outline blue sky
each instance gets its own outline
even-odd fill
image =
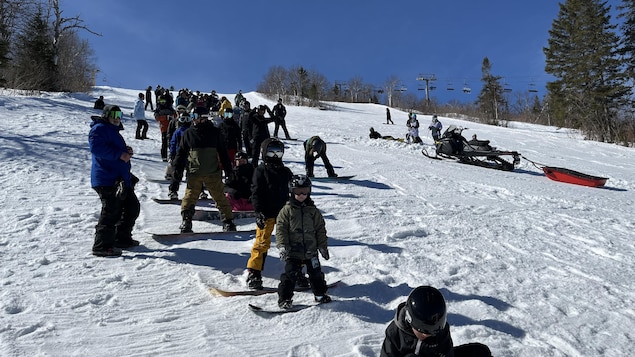
[[[559,11],[557,0],[427,0],[358,0],[325,0],[313,1],[291,0],[246,0],[238,1],[192,0],[184,2],[157,0],[109,0],[105,1],[61,0],[65,17],[80,16],[92,30],[104,36],[98,37],[85,32],[79,35],[92,43],[100,70],[96,84],[140,89],[158,85],[224,93],[255,90],[271,66],[290,67],[300,65],[325,75],[330,81],[346,81],[359,75],[366,83],[381,86],[393,75],[402,80],[409,92],[424,98],[424,91],[418,89],[423,83],[415,80],[421,74],[435,74],[437,89],[429,94],[443,103],[451,100],[474,101],[480,89],[481,65],[484,57],[488,57],[492,65],[492,73],[504,77],[503,82],[516,93],[535,87],[542,96],[548,77],[545,73],[543,47],[547,45],[548,32]],[[465,84],[473,89],[471,94],[465,94],[461,89]],[[613,9],[621,1],[610,0]]]

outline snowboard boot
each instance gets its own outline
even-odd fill
[[[318,296],[314,296],[315,301],[320,304],[324,303],[328,303],[332,301],[332,300],[329,296],[325,294],[325,295]]]
[[[248,272],[247,283],[248,288],[255,290],[261,290],[263,289],[261,273],[260,271],[252,269],[248,269],[249,273]]]
[[[228,232],[233,232],[237,230],[236,226],[233,221],[234,220],[228,219],[223,221],[223,231]]]
[[[288,299],[290,300],[282,300],[278,302],[278,306],[282,309],[287,310],[291,309],[293,307],[292,302],[292,300]]]
[[[178,193],[174,191],[170,191],[168,195],[169,198],[173,200],[177,200],[178,198]]]
[[[92,254],[99,257],[118,257],[122,255],[122,250],[118,248],[105,248],[107,249],[94,250],[93,249]]]
[[[183,219],[181,224],[179,228],[180,228],[181,233],[192,233],[192,222],[193,212],[189,210],[186,210],[182,211],[182,217]]]

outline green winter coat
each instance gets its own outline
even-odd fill
[[[288,253],[289,259],[308,260],[318,255],[318,248],[327,248],[327,238],[324,218],[311,199],[307,198],[304,203],[299,203],[295,199],[291,199],[280,211],[277,217],[276,224],[276,244],[279,249],[285,249]]]

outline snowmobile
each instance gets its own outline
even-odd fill
[[[478,140],[474,138],[468,142],[462,135],[464,128],[450,125],[439,140],[435,142],[435,146],[436,152],[434,156],[430,155],[424,147],[421,153],[427,157],[440,160],[444,158],[457,160],[462,163],[507,171],[512,171],[519,162],[521,155],[515,151],[500,151],[490,145],[490,140]],[[511,156],[512,162],[502,158],[506,156]]]

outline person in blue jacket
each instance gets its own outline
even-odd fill
[[[140,204],[134,192],[134,185],[138,180],[131,172],[131,165],[130,160],[133,154],[132,148],[127,146],[119,131],[124,129],[121,123],[122,111],[117,105],[106,105],[103,110],[102,116],[92,116],[93,121],[90,125],[89,144],[92,156],[91,175],[91,186],[99,195],[102,205],[100,216],[96,228],[92,251],[94,255],[103,257],[112,256],[120,256],[123,249],[140,245],[137,240],[132,239],[132,230],[140,211]]]

